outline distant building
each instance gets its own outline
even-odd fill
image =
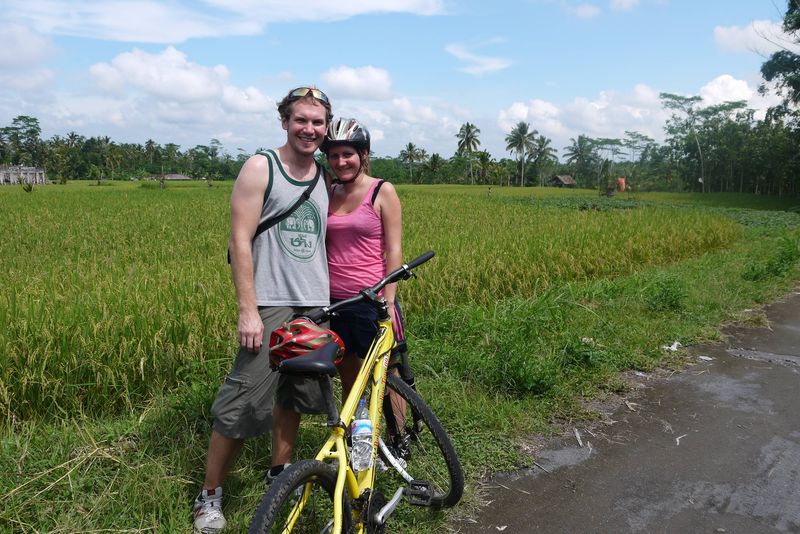
[[[181,174],[167,174],[165,175],[164,176],[164,180],[171,181],[183,181],[192,180],[192,178],[188,176]]]
[[[0,185],[17,184],[21,183],[32,184],[47,184],[46,173],[44,169],[36,167],[12,166],[4,165],[0,165]]]
[[[568,187],[573,188],[577,186],[576,181],[569,175],[556,175],[547,182],[549,186],[560,187]]]

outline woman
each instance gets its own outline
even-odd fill
[[[325,153],[335,181],[331,189],[326,240],[332,302],[356,296],[360,289],[374,284],[402,264],[402,221],[400,201],[392,184],[369,176],[370,135],[368,131],[354,119],[337,119],[331,123],[320,149]],[[361,363],[361,358],[365,357],[377,330],[377,312],[367,303],[361,303],[345,309],[331,320],[331,328],[341,336],[346,346],[345,356],[339,368],[345,397],[353,385]],[[396,283],[385,287],[383,295],[389,305],[389,311],[396,331],[400,328],[402,318],[395,301]]]

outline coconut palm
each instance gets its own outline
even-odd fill
[[[409,142],[403,150],[399,154],[399,159],[408,165],[411,183],[414,183],[413,174],[413,168],[414,164],[427,159],[427,155],[423,149],[416,147],[413,143]]]
[[[470,175],[471,183],[474,183],[474,178],[472,166],[472,153],[481,145],[477,135],[480,134],[480,129],[473,124],[466,122],[461,127],[458,133],[456,136],[459,140],[457,148],[456,155],[466,156],[469,162]]]
[[[575,167],[574,173],[576,181],[579,181],[579,177],[590,165],[595,158],[595,145],[592,139],[587,136],[580,134],[577,139],[573,138],[570,139],[572,145],[565,147],[565,154],[567,163]]]
[[[552,140],[541,134],[536,140],[536,149],[534,157],[534,164],[540,179],[540,185],[544,185],[542,169],[549,167],[553,163],[557,161],[556,152],[558,151],[550,145]]]
[[[443,168],[445,163],[442,157],[437,153],[433,153],[430,157],[424,164],[423,170],[429,174],[431,178],[431,183],[437,183],[437,179]]]
[[[481,184],[486,184],[494,163],[488,151],[484,150],[484,151],[477,152],[477,162],[478,172],[480,179]]]
[[[524,186],[524,171],[527,155],[531,154],[536,148],[536,140],[537,130],[531,130],[528,123],[520,121],[505,138],[507,144],[506,149],[510,152],[516,152],[519,160],[521,170],[520,177],[520,186]]]

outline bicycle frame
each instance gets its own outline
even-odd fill
[[[343,499],[346,492],[353,500],[374,487],[376,471],[378,443],[381,430],[381,419],[384,394],[391,350],[396,345],[391,320],[378,320],[378,331],[365,357],[351,391],[345,400],[339,416],[339,421],[333,424],[329,423],[332,432],[314,459],[324,462],[332,460],[337,461],[337,476],[334,497],[334,513],[332,534],[340,534],[342,529]],[[373,428],[373,456],[372,467],[358,473],[352,470],[349,460],[349,450],[346,443],[346,431],[353,419],[357,405],[368,385],[370,385],[369,414]],[[292,515],[298,517],[308,498],[308,487],[296,505]],[[364,524],[356,525],[358,533],[366,529]],[[294,527],[293,521],[289,528]]]

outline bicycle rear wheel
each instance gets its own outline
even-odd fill
[[[417,392],[408,385],[398,375],[388,374],[386,383],[387,389],[384,398],[384,429],[382,433],[384,442],[391,447],[391,455],[401,458],[406,465],[401,468],[389,468],[408,483],[412,481],[427,481],[430,485],[430,501],[426,504],[434,508],[450,507],[458,503],[462,496],[464,485],[464,473],[457,454],[446,432],[438,419]],[[380,456],[387,465],[392,463],[383,450],[379,449]]]
[[[248,534],[262,534],[278,532],[290,532],[302,534],[310,533],[317,534],[330,532],[334,515],[333,506],[333,499],[336,480],[336,472],[334,468],[322,462],[314,460],[303,460],[290,466],[273,481],[261,500],[248,529]],[[352,524],[352,514],[348,499],[345,497],[343,505],[343,532],[349,532]],[[305,488],[308,495],[305,505],[300,510],[295,507]]]

